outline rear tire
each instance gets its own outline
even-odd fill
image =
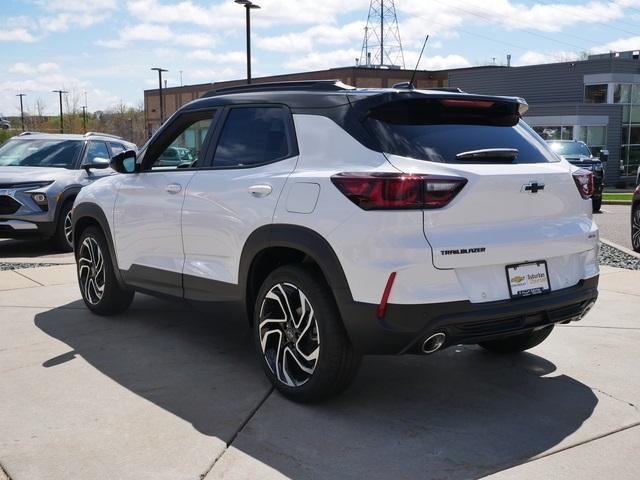
[[[634,251],[640,253],[640,203],[633,205],[632,209],[631,242]]]
[[[540,330],[532,331],[517,335],[506,337],[502,339],[488,341],[479,343],[480,346],[490,351],[503,354],[516,353],[524,351],[534,347],[542,343],[550,334],[555,326],[551,325]]]
[[[62,252],[69,252],[73,251],[72,228],[71,209],[72,211],[73,201],[66,201],[63,205],[59,215],[54,235],[52,238],[53,244],[56,249]]]
[[[116,278],[112,261],[104,235],[99,228],[93,226],[83,230],[77,244],[76,258],[78,278],[81,294],[87,308],[96,314],[105,316],[118,314],[123,312],[129,307],[133,300],[135,292],[131,290],[121,288]]]
[[[259,359],[268,378],[281,393],[290,399],[299,402],[316,401],[341,392],[352,382],[361,362],[361,357],[354,349],[348,337],[331,291],[320,272],[311,266],[287,265],[274,270],[264,282],[257,295],[254,316],[254,337]]]
[[[602,198],[592,198],[592,209],[594,213],[600,211],[602,203]]]

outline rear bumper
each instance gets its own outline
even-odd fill
[[[456,344],[471,344],[519,333],[557,323],[566,323],[580,319],[594,303],[597,297],[598,276],[586,280],[582,280],[575,286],[541,295],[525,298],[483,303],[473,303],[466,301],[417,305],[389,304],[384,318],[378,319],[376,315],[377,305],[346,300],[340,292],[336,292],[340,311],[349,335],[357,350],[366,354],[387,354],[418,353],[424,340],[435,333],[443,332],[448,336],[444,347]]]

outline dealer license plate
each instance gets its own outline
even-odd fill
[[[512,299],[513,298],[535,295],[550,291],[547,265],[545,261],[534,262],[507,266],[506,270],[509,288]]]

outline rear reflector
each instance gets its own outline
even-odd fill
[[[331,177],[332,181],[341,192],[354,203],[364,210],[423,209],[433,209],[445,207],[461,190],[467,182],[465,178],[448,176],[415,175],[396,173],[340,173]]]
[[[388,301],[394,281],[396,276],[396,272],[392,272],[389,277],[382,296],[381,301],[377,309],[377,317],[380,319],[384,317],[385,315]]]
[[[592,172],[584,169],[580,169],[573,173],[573,177],[579,192],[584,200],[592,197],[594,191],[594,177]]]

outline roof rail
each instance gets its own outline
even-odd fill
[[[356,88],[345,84],[336,78],[335,80],[314,80],[294,81],[274,82],[240,85],[212,90],[204,94],[201,98],[206,98],[221,95],[235,93],[255,92],[266,91],[288,91],[293,90],[316,91],[334,91],[351,90]]]
[[[24,131],[26,132],[22,132],[17,136],[24,136],[37,134],[41,134],[43,133],[28,131]]]
[[[458,93],[466,93],[461,89],[457,87],[426,87],[428,88],[424,88],[424,90],[445,91],[445,92]]]
[[[102,136],[122,140],[122,137],[115,135],[97,132],[88,132],[84,134],[85,137],[96,136]]]

